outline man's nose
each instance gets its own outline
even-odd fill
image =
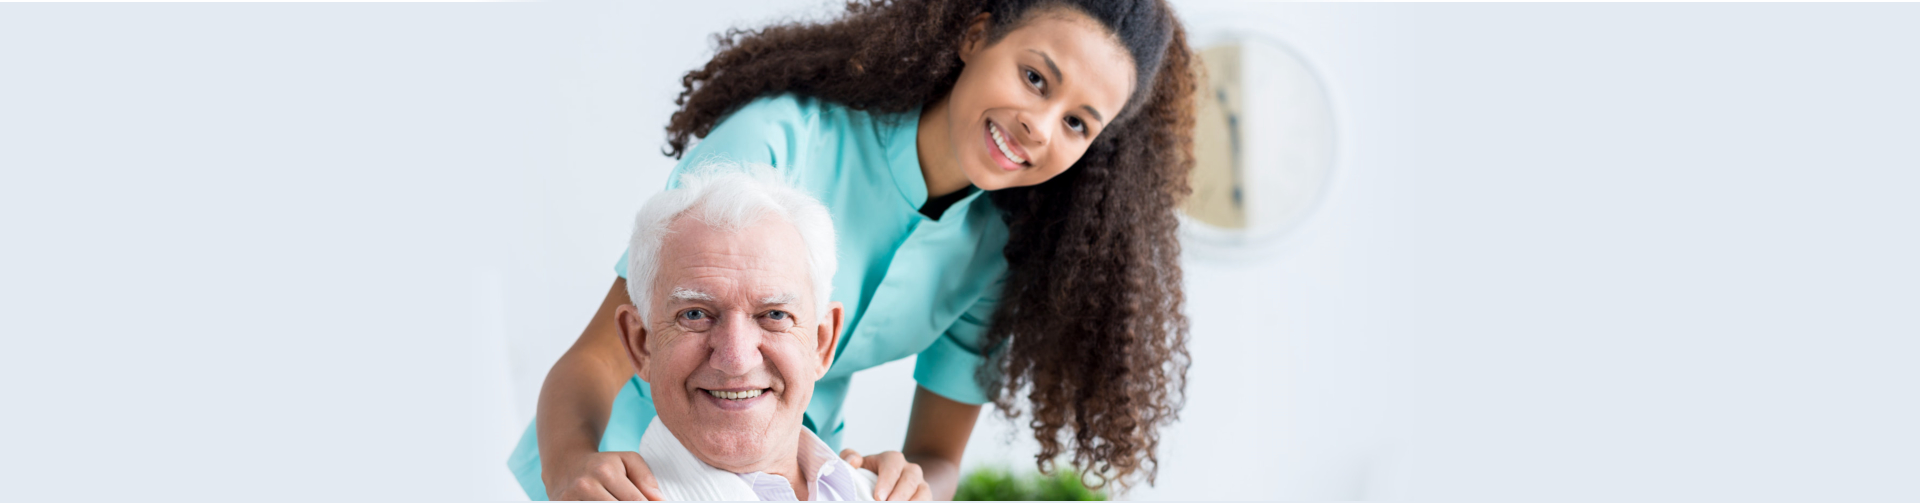
[[[750,315],[743,313],[732,313],[719,319],[717,325],[709,333],[708,341],[711,348],[710,364],[715,368],[729,375],[743,375],[761,366],[764,360],[759,347],[762,339],[759,329],[754,323]]]

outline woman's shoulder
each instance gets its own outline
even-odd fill
[[[748,163],[761,163],[784,167],[791,161],[791,156],[808,144],[813,132],[819,128],[817,122],[821,110],[811,99],[791,94],[774,94],[757,98],[728,113],[690,149],[679,164],[678,170],[715,160]]]
[[[764,95],[748,102],[726,116],[722,121],[746,120],[764,124],[769,123],[803,123],[834,119],[858,112],[836,102],[788,92]]]
[[[868,113],[828,100],[791,93],[780,93],[761,96],[728,113],[703,140],[711,142],[717,139],[724,143],[740,140],[806,144],[828,139],[831,143],[846,139],[850,136],[860,137],[875,136],[875,120]]]
[[[850,134],[872,137],[908,114],[872,112],[851,107],[836,101],[787,92],[764,95],[751,101],[726,116],[721,122],[742,122],[754,124],[758,127],[804,126],[809,130],[838,137]]]
[[[778,93],[758,97],[729,112],[712,130],[693,146],[676,166],[676,175],[693,167],[715,161],[749,164],[766,164],[778,168],[792,178],[805,178],[794,168],[803,166],[816,170],[834,167],[820,156],[838,156],[851,139],[854,144],[871,143],[878,138],[867,114],[830,101],[793,93]]]

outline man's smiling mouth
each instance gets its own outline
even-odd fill
[[[741,391],[727,391],[707,390],[703,389],[706,393],[714,397],[727,400],[746,400],[754,398],[762,394],[763,392],[770,391],[770,388],[766,389],[756,389]]]

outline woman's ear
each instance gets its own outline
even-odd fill
[[[962,37],[959,49],[959,56],[963,63],[970,63],[974,55],[987,46],[987,30],[991,15],[987,13],[980,13],[974,17],[969,26]]]
[[[644,381],[651,382],[648,375],[650,369],[648,364],[651,354],[647,342],[648,333],[636,307],[630,304],[623,304],[616,307],[614,316],[622,345],[638,377]]]

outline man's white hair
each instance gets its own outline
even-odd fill
[[[679,176],[679,186],[648,199],[636,216],[629,252],[627,289],[644,322],[649,315],[653,283],[658,274],[659,253],[673,223],[683,216],[691,217],[717,230],[736,233],[769,215],[779,216],[796,227],[805,244],[816,307],[815,316],[822,316],[829,307],[832,281],[837,265],[835,232],[828,209],[816,199],[788,183],[776,168],[762,164],[742,164],[725,161],[708,161]]]

